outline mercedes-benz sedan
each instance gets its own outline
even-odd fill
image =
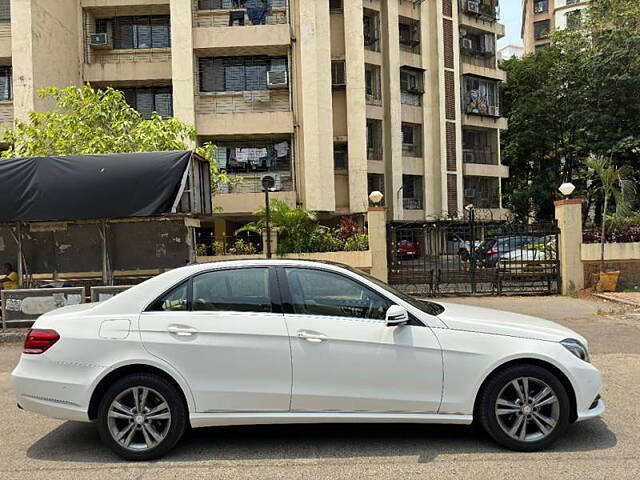
[[[119,455],[132,461],[161,457],[177,443],[187,427],[251,424],[342,422],[407,422],[469,424],[475,420],[502,446],[527,452],[544,448],[560,436],[570,423],[598,416],[604,411],[600,373],[590,364],[586,340],[575,332],[552,322],[528,316],[465,306],[416,300],[367,275],[333,264],[288,260],[227,261],[183,267],[155,277],[101,303],[65,307],[41,316],[28,334],[21,359],[11,376],[19,407],[58,419],[95,422],[103,442]]]

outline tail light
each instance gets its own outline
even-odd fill
[[[39,354],[43,353],[56,343],[60,337],[56,331],[51,329],[30,329],[27,334],[24,344],[23,353],[28,354]]]
[[[494,247],[495,248],[492,248],[486,252],[490,255],[493,255],[498,254],[498,249]]]

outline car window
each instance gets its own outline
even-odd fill
[[[272,312],[272,307],[269,290],[269,272],[267,268],[244,268],[240,269],[218,270],[201,274],[193,278],[193,285],[192,310],[197,311],[227,311],[250,312]]]
[[[384,320],[386,311],[391,304],[387,299],[359,283],[341,275],[326,271],[296,268],[285,268],[286,275],[291,293],[293,312],[297,314],[347,317]]]
[[[154,304],[148,309],[151,311],[186,311],[188,308],[188,283],[184,282],[167,293],[154,302]]]

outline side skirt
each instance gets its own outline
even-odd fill
[[[193,428],[214,426],[245,425],[272,424],[329,423],[423,423],[446,424],[462,424],[467,425],[472,423],[472,415],[385,413],[353,413],[319,412],[300,413],[296,412],[262,412],[256,413],[195,413],[190,415],[191,424]]]

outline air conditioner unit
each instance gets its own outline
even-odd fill
[[[473,43],[471,39],[467,38],[462,38],[462,48],[465,50],[472,50],[473,48]]]
[[[498,106],[489,106],[488,108],[488,112],[490,116],[499,117],[500,115],[500,111]]]
[[[100,49],[111,49],[113,48],[111,36],[107,33],[96,33],[89,35],[89,44],[91,48]]]
[[[268,88],[286,88],[288,84],[287,79],[287,71],[283,70],[277,71],[267,71],[267,84]]]
[[[464,191],[464,197],[467,198],[474,198],[476,193],[475,189],[471,188],[466,188]]]
[[[280,174],[276,173],[269,173],[261,175],[260,180],[260,188],[262,188],[263,183],[263,179],[266,177],[271,177],[273,180],[273,184],[274,186],[269,190],[272,191],[278,191],[282,190],[282,183],[281,179]]]
[[[480,3],[476,1],[474,1],[468,0],[466,6],[466,10],[471,13],[479,14],[480,12]]]
[[[345,80],[345,63],[342,61],[338,62],[332,62],[332,87],[344,87],[346,83]]]

